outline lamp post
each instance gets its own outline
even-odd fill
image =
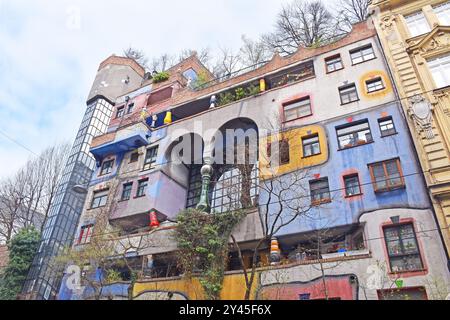
[[[202,183],[201,193],[199,202],[196,207],[196,209],[205,212],[209,212],[210,210],[209,199],[208,200],[209,187],[213,170],[212,166],[209,164],[204,164],[201,169]]]

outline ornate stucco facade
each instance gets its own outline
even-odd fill
[[[422,0],[418,1],[404,0],[373,0],[371,6],[371,14],[398,92],[404,112],[408,115],[407,120],[425,177],[428,188],[448,253],[450,252],[450,98],[450,20],[450,2],[439,0]],[[427,114],[427,103],[430,109]]]

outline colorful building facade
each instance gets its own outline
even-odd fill
[[[450,1],[435,0],[399,1],[377,0],[371,4],[372,16],[377,31],[403,107],[411,133],[425,177],[431,199],[446,246],[448,256],[450,252],[450,108],[449,90],[450,78]]]
[[[430,284],[435,277],[444,285],[442,291],[448,292],[449,278],[444,251],[413,145],[376,33],[361,22],[347,36],[332,44],[314,49],[301,49],[287,57],[274,56],[270,62],[254,70],[223,81],[214,80],[194,56],[169,69],[169,79],[154,84],[150,78],[138,89],[117,98],[107,133],[94,137],[90,151],[98,163],[90,181],[86,201],[76,234],[74,248],[81,248],[89,243],[101,215],[107,217],[108,226],[122,230],[115,240],[118,255],[125,252],[139,265],[145,265],[144,275],[131,290],[135,299],[201,299],[205,297],[197,277],[186,281],[176,267],[176,244],[173,238],[176,216],[182,209],[195,207],[203,200],[212,215],[244,207],[248,214],[233,231],[236,241],[241,244],[245,265],[251,265],[253,245],[268,235],[268,224],[276,229],[272,245],[279,248],[280,260],[270,259],[271,242],[265,240],[258,258],[257,276],[250,297],[254,299],[374,299],[393,298],[408,294],[423,298],[436,298],[435,288]],[[221,299],[240,299],[244,297],[244,278],[234,250],[229,255]],[[243,149],[255,162],[236,164],[233,152],[231,161],[217,161],[232,146]],[[89,295],[89,290],[69,291],[64,281],[59,295],[63,300]],[[124,283],[112,284],[110,292],[117,290],[117,296],[123,298]],[[201,195],[205,174],[210,180],[207,197]],[[201,72],[210,80],[199,86],[193,85]],[[178,147],[182,144],[191,146],[188,152]],[[394,283],[398,290],[392,291]]]

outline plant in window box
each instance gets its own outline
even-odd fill
[[[153,76],[153,83],[158,83],[163,82],[169,79],[170,75],[168,72],[163,71],[158,73]]]
[[[235,89],[235,100],[239,100],[246,97],[246,95],[245,90],[241,87]]]
[[[252,96],[256,95],[260,93],[260,88],[259,86],[251,85],[247,88],[247,96]]]
[[[218,105],[220,106],[225,105],[234,101],[235,101],[235,99],[234,95],[230,92],[226,92],[224,93],[220,93],[219,96],[219,101]]]

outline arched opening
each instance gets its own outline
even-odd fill
[[[258,147],[259,143],[258,134],[258,128],[256,124],[253,120],[246,118],[237,118],[228,122],[221,126],[214,137],[213,142],[212,165],[214,170],[211,179],[210,191],[211,207],[211,212],[218,213],[244,208],[248,208],[257,205],[258,187]]]

